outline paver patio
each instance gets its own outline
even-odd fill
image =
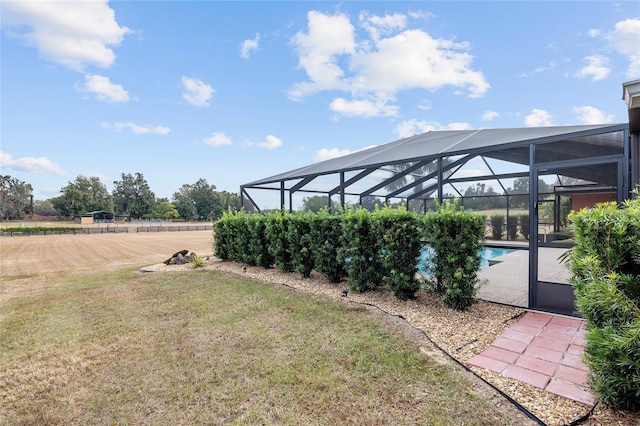
[[[468,361],[468,365],[485,368],[505,376],[531,385],[563,397],[588,405],[593,405],[595,401],[594,395],[587,383],[588,370],[582,361],[582,354],[584,349],[585,321],[581,319],[528,311],[520,320],[507,329],[485,350]]]

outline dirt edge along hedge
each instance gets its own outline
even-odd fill
[[[590,381],[600,400],[606,404],[616,408],[635,411],[640,411],[640,197],[624,202],[620,208],[614,203],[605,203],[568,215],[576,240],[576,245],[568,254],[568,264],[573,275],[570,281],[575,288],[577,310],[586,318],[587,329],[584,360],[590,371]]]

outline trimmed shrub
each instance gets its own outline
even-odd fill
[[[575,287],[577,308],[587,321],[586,343],[583,358],[590,371],[590,380],[601,401],[616,408],[636,411],[640,410],[640,198],[623,203],[622,208],[618,209],[616,203],[599,204],[593,208],[571,213],[569,219],[576,238],[576,245],[568,254],[568,263],[573,275],[570,281]]]
[[[518,227],[518,216],[508,216],[507,219],[507,238],[510,240],[515,240],[517,239]]]
[[[484,222],[482,217],[472,213],[459,210],[457,204],[446,201],[439,206],[437,211],[429,213],[425,218],[425,238],[433,250],[434,258],[424,267],[429,271],[432,278],[427,281],[427,289],[441,295],[448,306],[458,310],[466,310],[474,303],[479,281],[477,274],[480,267],[481,259],[480,251],[483,246],[484,228]]]
[[[222,217],[216,221],[213,222],[214,250],[214,254],[219,258],[223,260],[229,260],[229,242],[230,234],[228,228],[228,220],[227,215],[230,213],[224,213]]]
[[[249,232],[249,239],[247,249],[250,253],[252,259],[253,265],[261,266],[265,268],[269,268],[273,265],[274,261],[269,249],[269,242],[267,238],[267,233],[266,229],[267,217],[263,215],[253,214],[248,214],[246,218],[247,231]]]
[[[497,240],[501,240],[504,233],[504,226],[505,216],[500,214],[490,215],[491,232],[492,238]]]
[[[283,272],[293,272],[294,268],[291,250],[287,236],[291,214],[285,211],[278,211],[265,216],[267,217],[266,226],[266,237],[269,242],[269,252],[272,257],[277,268]]]
[[[356,208],[345,213],[343,217],[343,227],[341,257],[345,259],[349,280],[349,286],[352,291],[362,292],[375,289],[382,282],[385,275],[384,266],[380,254],[380,240],[373,222],[372,214],[361,208]]]
[[[237,212],[230,211],[223,214],[222,218],[214,223],[214,237],[215,253],[218,258],[225,260],[231,260],[244,262],[245,251],[241,240],[244,238],[246,233],[244,221],[244,215]]]
[[[526,240],[529,240],[530,231],[529,214],[521,214],[518,216],[520,227],[520,232]]]
[[[309,278],[315,263],[314,255],[313,255],[310,214],[306,213],[299,213],[297,214],[289,215],[288,227],[286,233],[289,249],[291,254],[291,258],[294,269],[300,273],[303,278]]]
[[[311,240],[313,243],[313,250],[315,261],[315,269],[328,281],[332,283],[339,283],[347,273],[345,266],[344,259],[340,256],[342,245],[342,225],[343,217],[338,215],[331,215],[328,211],[328,207],[315,214],[310,217],[311,235]]]
[[[415,293],[420,289],[420,283],[416,277],[422,244],[421,239],[421,230],[418,217],[414,214],[408,212],[403,208],[387,208],[377,211],[373,214],[376,231],[381,244],[381,254],[387,281],[393,295],[399,299],[403,300],[415,298]]]

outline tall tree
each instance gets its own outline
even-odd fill
[[[0,218],[4,220],[19,220],[24,218],[25,214],[31,212],[32,202],[32,192],[33,190],[31,185],[8,175],[0,175]]]
[[[210,185],[207,180],[202,178],[193,184],[183,184],[179,191],[173,194],[174,203],[182,219],[189,220],[215,220],[221,217],[224,212],[230,209],[236,211],[240,209],[240,199],[238,195],[226,191],[218,192],[215,185]]]
[[[55,210],[55,208],[52,203],[51,200],[34,200],[33,203],[33,209],[35,212],[42,211],[51,211]]]
[[[215,192],[216,186],[208,184],[207,180],[201,178],[196,183],[191,185],[187,184],[183,184],[179,191],[174,194],[175,205],[179,212],[181,217],[187,220],[210,220],[214,218],[216,210],[222,209],[220,206],[216,206],[218,199]]]
[[[51,199],[53,206],[64,216],[75,216],[80,215],[86,212],[104,210],[109,211],[113,211],[113,197],[108,191],[104,184],[101,183],[98,177],[93,176],[88,178],[84,176],[78,176],[74,182],[69,182],[68,185],[61,189],[62,196]]]
[[[223,213],[229,210],[238,211],[242,208],[241,201],[239,194],[226,191],[217,192],[222,209],[219,213],[214,219],[221,217]],[[255,208],[249,202],[249,206],[245,206],[245,211],[250,212],[254,212]]]
[[[121,181],[114,181],[114,186],[113,195],[115,208],[117,213],[126,215],[131,218],[138,219],[149,216],[152,212],[155,206],[155,195],[151,190],[147,182],[142,174],[137,172],[134,176],[130,174],[121,173]]]
[[[305,212],[312,212],[316,213],[324,208],[328,207],[328,203],[329,199],[328,196],[312,196],[308,197],[304,197],[302,201],[302,210]]]
[[[162,198],[157,200],[153,211],[151,215],[154,218],[169,220],[176,219],[180,217],[179,213],[174,204],[168,201],[167,199]]]

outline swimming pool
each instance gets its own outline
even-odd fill
[[[490,266],[489,260],[494,259],[498,257],[515,251],[515,249],[504,248],[496,247],[484,247],[481,251],[481,260],[480,269],[485,268]],[[418,268],[421,272],[425,272],[425,266],[428,265],[430,257],[433,257],[433,249],[429,246],[425,246],[422,251],[420,258],[420,262]]]

